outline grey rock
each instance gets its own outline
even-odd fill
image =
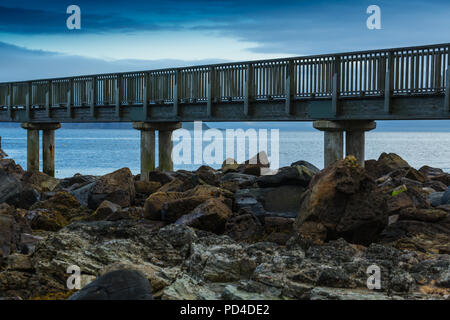
[[[446,191],[444,193],[441,199],[441,205],[445,205],[450,204],[450,187],[448,187]]]
[[[88,200],[91,193],[95,185],[95,182],[93,182],[85,185],[79,188],[70,191],[70,195],[71,194],[84,206],[88,206]]]
[[[152,290],[149,282],[145,276],[140,272],[132,270],[118,270],[107,273],[84,287],[69,298],[68,300],[152,300]]]
[[[14,176],[9,174],[2,170],[0,170],[0,203],[6,202],[8,200],[14,197],[15,197],[19,196],[23,189],[22,183],[15,177]]]

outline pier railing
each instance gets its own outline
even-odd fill
[[[283,99],[287,101],[295,99],[320,98],[355,98],[363,96],[384,96],[388,99],[393,96],[429,94],[441,94],[448,90],[450,80],[449,61],[450,44],[378,50],[256,61],[231,63],[168,69],[71,77],[6,83],[0,83],[0,108],[9,110],[38,107],[50,109],[54,107],[101,106],[142,105],[169,103],[176,107],[179,103],[205,103],[209,106],[215,102],[243,101],[247,108],[250,101]]]

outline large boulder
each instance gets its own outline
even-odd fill
[[[65,191],[59,191],[52,196],[48,199],[44,201],[40,201],[35,204],[31,206],[30,210],[36,210],[43,209],[52,212],[61,216],[66,220],[69,221],[86,215],[89,210],[79,203],[77,199],[72,195]]]
[[[377,160],[367,160],[365,163],[366,173],[374,179],[379,178],[395,170],[406,170],[410,168],[409,164],[403,159],[398,155],[394,153],[385,153],[383,152]]]
[[[22,183],[14,176],[1,169],[0,170],[0,203],[2,203],[19,196],[21,193],[23,189]]]
[[[302,195],[305,190],[304,187],[297,185],[287,185],[271,188],[262,188],[240,189],[234,195],[235,199],[234,203],[235,211],[239,211],[242,208],[248,208],[263,221],[262,218],[269,215],[274,215],[290,217],[296,217],[300,208]]]
[[[22,252],[24,248],[24,241],[25,235],[31,234],[31,229],[28,223],[23,217],[23,210],[16,211],[13,207],[4,204],[0,204],[0,266],[1,264],[1,260],[7,257],[10,253],[17,252]]]
[[[170,222],[174,222],[183,215],[189,213],[199,205],[209,199],[214,198],[219,198],[223,201],[228,202],[230,207],[231,205],[230,201],[231,196],[230,192],[219,188],[207,185],[199,185],[193,189],[182,192],[157,192],[153,194],[145,201],[144,212],[146,217],[153,220],[161,220]]]
[[[225,224],[232,214],[231,209],[218,198],[211,198],[199,205],[190,213],[179,218],[175,223],[179,224],[183,224],[199,229],[212,232],[219,234],[223,232],[225,228]]]
[[[105,274],[81,289],[69,298],[68,300],[152,300],[152,289],[148,280],[141,272],[134,270],[116,270]]]
[[[117,204],[123,207],[128,207],[134,202],[135,196],[135,189],[133,176],[129,168],[123,168],[103,176],[96,182],[89,196],[88,204],[91,209],[96,209],[102,201],[107,200]]]
[[[309,184],[311,180],[315,173],[303,165],[295,165],[297,166],[284,167],[279,169],[277,173],[273,175],[266,175],[260,176],[257,180],[258,185],[261,187],[271,187],[285,185],[299,185],[305,187]]]
[[[353,243],[370,244],[388,223],[388,216],[386,210],[386,200],[384,195],[377,187],[373,179],[368,176],[363,168],[359,166],[354,158],[350,156],[343,160],[339,161],[315,175],[304,195],[301,207],[295,225],[297,232],[301,232],[303,223],[311,221],[319,223],[327,229],[327,240],[341,237]]]

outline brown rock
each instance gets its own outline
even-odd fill
[[[153,193],[157,191],[161,186],[161,183],[156,181],[136,181],[135,183],[135,187],[136,193],[140,193],[144,194],[148,196]]]
[[[235,172],[239,166],[239,165],[235,160],[231,158],[227,158],[223,163],[221,169],[222,172],[224,173],[231,172]]]
[[[88,204],[91,209],[96,209],[104,199],[117,204],[123,207],[128,207],[134,202],[135,196],[134,180],[131,171],[127,168],[123,168],[109,174],[102,176],[95,184],[89,197]]]
[[[118,213],[121,209],[122,208],[118,205],[107,200],[104,200],[90,218],[89,220],[106,220],[111,216],[114,214]]]
[[[388,219],[385,196],[377,187],[373,179],[368,176],[363,168],[359,166],[353,158],[348,157],[344,160],[339,161],[315,175],[304,195],[301,208],[295,224],[296,231],[301,230],[302,224],[309,221],[320,222],[327,230],[327,239],[335,239],[341,237],[350,242],[364,245],[372,242],[379,233],[388,224]]]
[[[45,209],[49,211],[57,213],[62,216],[65,220],[70,221],[75,218],[83,216],[87,214],[86,208],[82,206],[74,196],[69,193],[65,191],[58,191],[55,195],[51,197],[47,200],[38,202],[31,207],[30,210]]]
[[[226,223],[225,230],[225,234],[237,241],[244,241],[253,242],[257,241],[261,239],[263,234],[263,227],[261,223],[257,217],[247,208],[243,208],[237,213],[232,216]]]
[[[216,233],[218,234],[223,233],[227,219],[232,215],[231,209],[226,205],[218,198],[211,198],[202,203],[195,208],[192,212],[188,214],[183,216],[176,221],[177,224],[183,224],[199,229]]]
[[[427,222],[435,222],[443,220],[449,216],[449,214],[443,210],[435,209],[423,209],[409,208],[405,208],[400,211],[399,220],[417,220]]]

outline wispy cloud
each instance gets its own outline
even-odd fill
[[[19,81],[38,79],[103,73],[122,72],[177,67],[193,65],[200,65],[226,62],[227,61],[214,59],[196,60],[195,61],[170,59],[150,60],[123,59],[113,61],[60,54],[56,52],[51,52],[36,50],[30,50],[5,43],[0,42],[0,71],[0,82]]]

